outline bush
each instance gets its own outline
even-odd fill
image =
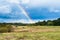
[[[12,26],[10,25],[6,25],[2,24],[4,25],[0,25],[0,33],[8,32],[12,32]]]

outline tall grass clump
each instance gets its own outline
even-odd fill
[[[11,32],[13,31],[13,29],[11,25],[4,24],[0,24],[0,33]]]

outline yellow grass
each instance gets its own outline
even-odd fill
[[[15,32],[7,33],[0,33],[0,40],[60,40],[60,26],[19,26],[15,28],[14,31]]]

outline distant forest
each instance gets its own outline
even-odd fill
[[[46,20],[42,21],[39,21],[35,23],[31,24],[27,24],[19,23],[0,23],[0,25],[11,25],[22,26],[60,26],[60,18],[59,18],[55,20],[50,20],[44,21]]]
[[[60,26],[60,18],[59,18],[55,20],[49,20],[45,21],[45,20],[41,22],[42,21],[40,21],[34,24],[37,25],[46,26],[44,25],[49,26]]]

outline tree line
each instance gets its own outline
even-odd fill
[[[45,21],[44,19],[44,21],[40,21],[34,24],[36,25],[47,26],[60,26],[60,18],[59,18],[55,20],[49,20]]]

